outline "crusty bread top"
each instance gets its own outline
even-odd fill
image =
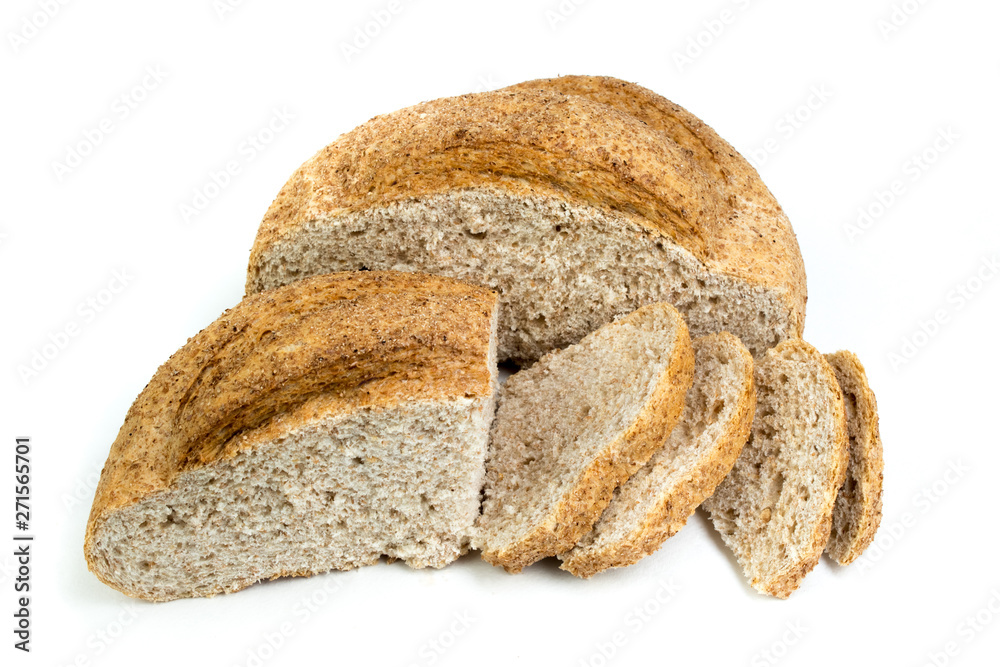
[[[498,298],[494,292],[451,279],[414,273],[361,272],[322,275],[246,298],[192,338],[160,368],[134,402],[111,449],[97,489],[87,531],[88,545],[97,524],[116,510],[169,487],[179,473],[233,456],[254,439],[243,437],[285,413],[308,414],[306,402],[321,400],[327,414],[367,406],[389,406],[408,399],[432,400],[445,397],[482,397],[492,393],[492,372],[489,367],[490,339]],[[288,429],[297,426],[285,418]]]
[[[682,107],[646,88],[613,77],[565,76],[560,78],[534,80],[511,86],[516,89],[542,89],[582,96],[608,105],[639,120],[681,147],[713,181],[726,205],[728,218],[716,220],[708,237],[707,256],[702,258],[709,268],[775,289],[787,289],[787,297],[797,318],[794,329],[798,335],[802,334],[807,295],[805,267],[791,223],[754,168],[725,140],[701,120]]]
[[[788,220],[752,168],[712,130],[683,109],[641,87],[606,77],[566,77],[525,83],[505,89],[431,101],[374,118],[337,139],[302,165],[280,191],[261,224],[250,258],[246,291],[256,291],[256,273],[269,247],[301,225],[354,211],[459,188],[492,188],[525,196],[552,197],[622,215],[687,249],[711,269],[780,292],[794,315],[797,332],[801,332],[805,301],[805,276],[799,249]]]
[[[664,232],[702,258],[706,254],[701,223],[721,215],[719,199],[706,175],[674,143],[666,142],[638,120],[594,101],[553,91],[506,89],[429,101],[370,119],[319,152],[293,175],[265,216],[257,244],[266,246],[288,227],[352,210],[384,205],[392,201],[466,187],[493,186],[525,195],[561,196],[576,203],[629,212],[650,228]]]

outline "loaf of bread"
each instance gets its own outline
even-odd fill
[[[505,89],[431,101],[374,118],[336,140],[301,166],[280,191],[261,224],[250,258],[246,286],[248,295],[329,271],[369,269],[420,271],[465,279],[498,290],[501,300],[499,357],[527,362],[577,341],[601,325],[649,303],[665,301],[677,306],[695,336],[724,331],[736,333],[756,357],[783,340],[802,335],[806,298],[805,273],[797,242],[786,216],[753,169],[729,144],[691,113],[642,87],[612,78],[575,76],[526,82]]]
[[[570,76],[525,82],[504,89],[426,102],[372,119],[342,136],[304,163],[284,185],[264,217],[250,255],[244,300],[190,340],[159,369],[128,412],[102,473],[86,530],[85,557],[97,578],[130,596],[159,601],[237,591],[260,580],[365,566],[387,556],[417,567],[442,567],[475,547],[487,561],[514,573],[544,557],[559,556],[563,569],[582,577],[636,562],[657,550],[702,503],[756,590],[785,599],[826,551],[840,564],[851,563],[871,543],[881,518],[882,452],[875,401],[860,361],[847,351],[824,357],[801,339],[807,297],[804,264],[789,221],[752,166],[696,116],[645,88],[610,77]],[[497,361],[526,364],[499,389]]]
[[[616,488],[644,465],[663,444],[683,411],[685,395],[692,382],[694,360],[687,329],[676,309],[662,303],[644,307],[588,335],[579,343],[551,353],[532,366],[511,376],[503,386],[490,440],[484,501],[476,543],[484,559],[513,573],[540,559],[568,551],[597,521]]]
[[[801,340],[788,340],[766,353],[756,368],[757,405],[751,435],[733,469],[703,506],[709,511],[712,522],[741,565],[750,584],[760,592],[786,599],[818,562],[830,538],[834,505],[847,470],[848,444],[843,395],[833,369],[816,349]]]
[[[194,337],[158,370],[129,411],[104,467],[87,528],[85,551],[88,566],[103,582],[131,596],[158,601],[235,591],[261,580],[351,568],[377,562],[381,556],[402,559],[414,567],[441,567],[466,551],[479,510],[489,427],[493,417],[496,382],[495,333],[499,300],[494,292],[446,278],[409,273],[362,272],[320,276],[248,297]]]
[[[682,418],[672,431],[665,445],[656,452],[648,463],[616,490],[612,500],[591,532],[584,536],[572,550],[560,556],[561,568],[581,577],[588,577],[609,568],[627,566],[656,551],[666,540],[682,528],[697,508],[729,473],[748,438],[755,410],[754,367],[751,355],[735,336],[722,332],[694,340],[695,366],[694,382],[688,392]]]

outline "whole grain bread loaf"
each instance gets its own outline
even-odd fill
[[[411,273],[362,272],[320,276],[248,297],[191,339],[158,370],[129,411],[103,469],[87,528],[85,554],[90,569],[105,583],[131,596],[158,601],[236,591],[262,579],[305,575],[372,564],[382,556],[402,559],[414,567],[441,567],[466,551],[479,508],[489,427],[493,417],[496,382],[495,335],[498,301],[496,293],[447,278]]]
[[[797,242],[787,217],[749,164],[709,127],[684,109],[642,87],[613,78],[576,76],[526,82],[500,90],[431,101],[374,118],[339,138],[301,166],[280,191],[263,220],[250,256],[246,286],[249,294],[331,271],[374,269],[427,272],[469,280],[497,290],[501,296],[499,357],[532,362],[551,349],[568,346],[610,320],[650,303],[668,301],[683,314],[694,336],[730,330],[757,356],[783,340],[802,335],[806,299],[805,273]]]

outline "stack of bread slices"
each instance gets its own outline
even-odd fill
[[[251,253],[245,298],[181,348],[160,368],[129,411],[104,467],[87,528],[85,556],[99,579],[131,596],[160,601],[236,591],[263,579],[313,574],[400,558],[413,567],[443,567],[471,549],[512,573],[549,556],[579,578],[631,564],[657,551],[701,505],[757,591],[787,598],[824,553],[846,566],[871,543],[881,515],[882,454],[875,400],[860,362],[848,351],[824,356],[802,339],[806,298],[805,271],[791,224],[756,173],[730,145],[689,112],[644,88],[607,77],[565,77],[428,102],[372,119],[320,151],[293,175],[268,210]],[[520,366],[501,387],[497,367],[504,361]]]

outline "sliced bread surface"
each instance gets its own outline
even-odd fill
[[[616,490],[612,500],[592,530],[572,550],[559,556],[562,568],[577,576],[588,577],[610,568],[627,566],[656,551],[664,541],[676,533],[730,471],[748,438],[756,404],[753,359],[737,337],[725,332],[695,339],[692,344],[695,355],[694,381],[687,393],[683,415],[664,446],[654,454],[648,463]]]
[[[500,360],[532,361],[551,350],[574,343],[604,323],[652,302],[669,301],[681,311],[695,336],[727,330],[737,334],[756,356],[785,338],[801,336],[805,313],[806,279],[798,244],[786,215],[750,165],[713,130],[684,109],[642,87],[609,77],[566,77],[521,83],[510,88],[430,101],[375,118],[345,134],[303,164],[280,191],[263,220],[249,259],[246,287],[249,294],[323,272],[366,269],[418,271],[455,277],[488,286],[501,293]]]
[[[362,272],[320,276],[246,298],[197,335],[161,366],[129,411],[102,472],[86,533],[85,554],[89,568],[105,583],[131,596],[159,601],[236,591],[263,579],[305,575],[375,563],[382,555],[402,559],[414,567],[441,567],[466,551],[478,510],[496,383],[495,336],[497,296],[488,290],[446,278],[409,273]]]
[[[675,308],[663,303],[648,305],[593,332],[576,345],[550,353],[530,367],[511,376],[503,386],[490,439],[484,502],[475,544],[485,560],[514,573],[540,559],[568,551],[591,528],[612,497],[613,490],[644,465],[665,440],[683,411],[685,395],[692,382],[694,360],[686,325]]]
[[[849,565],[871,544],[880,523],[882,510],[883,453],[875,395],[871,389],[863,366],[857,356],[847,350],[825,355],[836,375],[844,394],[850,453],[846,479],[839,491],[834,511],[831,536],[825,552],[840,565]]]
[[[843,483],[849,458],[843,395],[832,368],[817,350],[802,340],[788,340],[766,353],[755,369],[757,404],[751,435],[733,469],[703,506],[728,547],[733,551],[751,585],[760,592],[786,599],[818,562],[829,540],[837,493]]]

